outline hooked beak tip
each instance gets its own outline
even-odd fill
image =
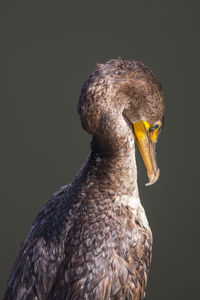
[[[156,183],[159,178],[160,174],[160,170],[158,169],[157,168],[157,173],[155,174],[152,175],[154,176],[149,176],[149,182],[145,184],[145,186],[149,186],[154,184],[155,183]]]

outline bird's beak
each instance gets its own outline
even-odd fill
[[[154,132],[151,131],[151,126],[148,122],[142,121],[141,121],[134,124],[133,125],[137,143],[139,147],[143,160],[147,170],[147,174],[149,179],[149,182],[145,185],[148,186],[153,184],[158,180],[160,173],[160,171],[158,167],[156,159],[155,146],[159,132],[159,130],[158,130]]]

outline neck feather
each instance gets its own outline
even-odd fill
[[[126,137],[126,143],[123,143],[123,146],[112,153],[103,153],[96,143],[94,138],[91,144],[91,152],[83,168],[81,173],[83,178],[84,177],[86,181],[86,186],[91,187],[88,189],[93,189],[92,186],[99,191],[105,191],[110,196],[120,199],[125,202],[130,200],[125,199],[132,199],[131,202],[134,202],[133,206],[139,203],[139,199],[137,181],[137,169],[135,157],[135,146],[134,135],[131,129],[129,133]]]

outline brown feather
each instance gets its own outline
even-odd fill
[[[133,129],[130,122],[136,121],[141,115],[145,116],[147,121],[162,119],[164,115],[164,103],[162,90],[158,80],[148,67],[141,63],[120,59],[98,65],[95,71],[84,85],[81,94],[78,107],[83,127],[94,136],[91,145],[91,153],[73,182],[65,186],[50,199],[35,220],[21,248],[9,280],[4,300],[19,300],[28,299],[33,300],[68,299],[72,300],[79,299],[107,300],[111,299],[142,300],[147,282],[147,277],[150,267],[152,247],[152,235],[142,206],[140,202],[137,186],[137,172],[135,160],[135,146]]]

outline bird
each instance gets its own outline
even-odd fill
[[[60,188],[46,203],[37,216],[21,246],[7,285],[7,289],[4,295],[4,300],[54,300],[73,300],[77,299],[86,300],[104,300],[113,299],[140,300],[144,299],[152,253],[152,233],[144,209],[140,200],[137,181],[137,168],[135,154],[135,147],[137,143],[147,170],[148,181],[147,185],[153,185],[158,179],[160,174],[156,157],[155,146],[160,132],[164,125],[165,103],[162,87],[158,78],[147,65],[139,61],[117,58],[98,64],[82,87],[78,104],[78,111],[83,129],[92,135],[90,146],[91,150],[86,160],[72,182]]]

